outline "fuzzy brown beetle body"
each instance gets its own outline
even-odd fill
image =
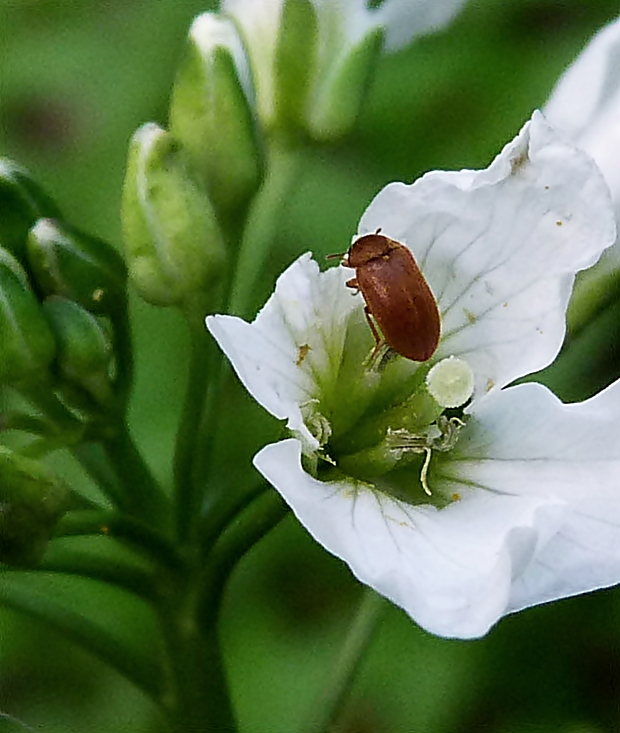
[[[429,360],[438,346],[441,326],[439,310],[434,296],[409,249],[404,245],[377,232],[360,237],[350,247],[342,264],[355,269],[357,276],[346,282],[346,286],[360,290],[366,304],[365,311],[368,322],[377,343],[374,354],[384,342],[400,355],[412,360],[422,362]],[[373,319],[379,327],[382,337],[378,333]]]

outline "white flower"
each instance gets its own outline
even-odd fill
[[[596,162],[610,189],[615,210],[617,224],[620,224],[620,18],[601,29],[559,79],[543,110],[546,117],[554,127],[566,135],[574,144],[587,152]],[[588,302],[591,293],[602,276],[620,268],[620,245],[617,241],[615,247],[609,249],[597,267],[580,278],[575,293],[575,301],[578,309]]]
[[[545,115],[554,127],[566,134],[574,143],[592,156],[601,170],[610,188],[616,209],[620,217],[620,18],[599,31],[559,80],[544,108]]]
[[[392,600],[428,631],[445,636],[468,638],[483,635],[501,616],[525,607],[620,582],[620,382],[583,404],[565,405],[540,384],[506,385],[553,362],[563,341],[565,311],[576,271],[591,266],[614,240],[615,228],[608,191],[593,161],[558,138],[539,112],[485,171],[431,172],[411,185],[391,184],[378,194],[362,218],[358,234],[381,232],[410,247],[436,298],[442,318],[442,334],[436,354],[424,365],[397,356],[381,366],[366,361],[374,342],[364,318],[362,295],[353,295],[345,286],[353,271],[339,266],[322,273],[306,253],[279,278],[274,294],[252,324],[227,316],[208,317],[208,326],[248,390],[272,415],[286,420],[293,437],[263,448],[255,458],[255,465],[279,491],[311,534],[329,551],[344,560],[359,579]],[[448,419],[426,389],[427,376],[432,366],[453,356],[473,370],[474,392],[470,404]]]
[[[311,127],[318,134],[329,134],[323,108],[327,105],[326,99],[336,91],[342,96],[357,97],[356,86],[365,87],[364,61],[354,70],[350,60],[356,51],[364,48],[369,38],[378,32],[385,33],[383,46],[387,52],[393,52],[406,45],[414,38],[436,30],[449,22],[466,0],[387,0],[377,9],[367,8],[367,0],[311,0],[310,4],[316,14],[316,35],[311,22],[306,20],[304,29],[307,45],[300,47],[298,39],[291,57],[285,60],[283,66],[298,70],[300,61],[311,77],[306,105]],[[223,0],[220,11],[233,17],[242,32],[253,65],[260,117],[267,126],[272,125],[277,114],[277,81],[276,58],[281,45],[282,21],[285,0]],[[346,75],[346,92],[337,82],[340,74]],[[301,79],[293,87],[303,87],[305,82]],[[366,59],[365,52],[359,52]]]

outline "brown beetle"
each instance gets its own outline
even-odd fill
[[[401,356],[415,361],[424,362],[431,358],[437,347],[440,335],[440,316],[436,300],[410,250],[402,244],[378,232],[365,235],[356,240],[349,248],[342,265],[356,269],[356,277],[346,282],[346,286],[360,290],[364,298],[366,318],[377,342],[373,357],[384,342]],[[378,334],[373,318],[380,328],[383,338]]]

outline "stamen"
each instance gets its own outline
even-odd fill
[[[432,456],[432,450],[429,446],[424,448],[425,456],[424,462],[423,464],[420,475],[421,484],[425,492],[428,496],[432,495],[427,483],[427,476],[431,458]]]

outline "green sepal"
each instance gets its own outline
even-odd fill
[[[42,382],[47,378],[49,366],[55,355],[55,342],[47,321],[35,296],[29,285],[27,276],[17,261],[7,251],[0,251],[0,383],[16,386]]]
[[[170,107],[170,131],[188,153],[196,170],[201,174],[216,213],[225,220],[245,207],[258,187],[262,173],[253,93],[248,62],[240,39],[233,23],[212,13],[204,13],[195,20],[189,35],[186,52],[178,70]]]
[[[0,562],[10,565],[21,566],[29,566],[36,565],[43,555],[56,524],[66,511],[69,493],[68,489],[64,483],[47,471],[40,463],[16,454],[4,446],[0,446]]]
[[[189,163],[184,151],[174,137],[154,123],[143,125],[135,134],[130,145],[126,178],[123,195],[122,213],[126,255],[130,279],[143,299],[157,306],[180,305],[198,294],[206,295],[214,288],[223,270],[225,259],[224,243],[211,202],[200,179]]]
[[[304,120],[308,95],[317,69],[318,37],[318,22],[316,10],[311,0],[284,0],[275,57],[274,81],[276,124],[282,128],[300,129],[304,127]]]
[[[110,323],[95,316],[77,303],[58,296],[52,296],[44,302],[43,307],[51,325],[57,344],[56,366],[61,377],[89,392],[101,404],[110,403],[113,398],[112,383],[114,350]]]
[[[64,223],[51,219],[40,219],[28,234],[27,244],[28,260],[33,279],[42,296],[59,295],[79,303],[88,310],[98,315],[121,313],[126,308],[126,269],[121,256],[113,247],[104,241],[86,234]]]
[[[28,232],[37,219],[44,217],[59,217],[60,213],[56,205],[47,195],[29,176],[27,171],[9,159],[0,158],[0,245],[9,251],[19,260],[25,264],[26,260],[26,240]]]
[[[371,76],[383,48],[384,32],[383,28],[376,28],[365,36],[356,46],[350,49],[346,57],[339,59],[327,68],[324,76],[317,79],[313,92],[309,97],[306,116],[309,134],[312,138],[324,142],[331,142],[347,134],[354,126],[365,98]]]

